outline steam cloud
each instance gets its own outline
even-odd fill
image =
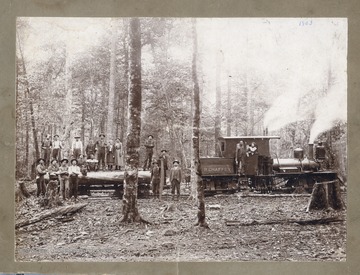
[[[264,120],[264,126],[268,127],[269,131],[277,130],[293,122],[305,120],[311,118],[316,118],[311,130],[309,143],[313,143],[316,138],[322,133],[332,128],[336,122],[347,122],[347,74],[346,70],[347,64],[347,47],[346,26],[340,31],[335,31],[330,39],[330,43],[324,48],[322,52],[318,52],[317,59],[313,56],[306,58],[303,57],[300,68],[294,73],[295,78],[286,82],[283,89],[287,90],[275,99],[270,108],[265,115]]]
[[[311,129],[310,134],[310,138],[309,143],[314,143],[314,140],[323,132],[331,128],[337,121],[347,122],[347,104],[346,87],[340,87],[343,86],[339,83],[335,83],[329,90],[327,96],[319,101],[316,106],[315,113],[315,117],[316,119]]]

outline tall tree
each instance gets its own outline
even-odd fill
[[[205,220],[205,208],[204,191],[204,187],[201,175],[200,155],[200,151],[199,146],[200,142],[200,92],[198,80],[197,75],[197,40],[196,23],[196,19],[192,19],[193,45],[192,73],[193,85],[193,99],[194,103],[193,124],[193,164],[192,166],[195,171],[196,176],[194,180],[196,181],[197,185],[198,217],[198,221],[196,225],[203,227],[208,227],[208,226]]]
[[[221,133],[221,86],[220,82],[221,70],[221,64],[223,60],[223,54],[221,50],[217,53],[216,60],[216,93],[215,120],[215,153],[218,157],[220,153],[220,149],[218,145],[218,138],[220,137]]]
[[[116,22],[114,18],[112,18],[110,22],[112,31],[111,47],[110,62],[110,68],[109,91],[107,121],[107,136],[110,140],[114,138],[114,111],[115,79],[115,70],[116,48],[116,43],[117,35],[115,23]]]
[[[231,110],[232,106],[231,101],[231,76],[228,72],[227,92],[227,126],[226,135],[229,136],[231,135],[231,129],[232,115]]]
[[[40,158],[39,144],[38,142],[36,124],[35,126],[35,121],[33,103],[30,92],[30,85],[28,79],[25,62],[21,42],[19,31],[17,33],[18,50],[19,49],[21,59],[22,69],[24,75],[25,81],[25,90],[27,101],[29,105],[30,117],[31,122],[35,151],[35,157],[36,159]]]
[[[142,101],[141,76],[141,35],[140,18],[130,18],[130,28],[129,33],[130,37],[129,42],[129,86],[128,117],[129,123],[128,123],[126,144],[127,164],[125,168],[124,179],[123,210],[123,222],[146,222],[141,217],[138,210],[137,203],[138,177],[139,156],[140,144],[141,117]]]

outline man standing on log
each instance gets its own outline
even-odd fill
[[[52,159],[57,159],[55,160],[60,161],[61,156],[61,152],[62,146],[61,141],[59,139],[59,135],[55,134],[52,148]]]
[[[98,159],[98,164],[100,169],[105,169],[105,161],[106,151],[107,145],[105,139],[105,134],[102,134],[102,132],[99,136],[100,139],[96,142],[96,147],[95,149],[97,153]]]
[[[180,184],[182,180],[183,177],[181,167],[178,165],[180,164],[178,160],[174,160],[172,169],[170,171],[170,176],[171,188],[172,198],[174,201],[175,195],[175,190],[176,188],[177,196],[178,201],[180,197]]]
[[[144,145],[146,148],[146,155],[144,164],[143,169],[145,171],[147,166],[147,169],[150,169],[152,161],[153,152],[154,144],[153,136],[151,135],[149,135],[147,140],[146,140]]]
[[[87,159],[91,159],[91,155],[95,155],[95,144],[94,144],[92,139],[90,139],[89,142],[86,147],[85,151]]]
[[[47,135],[45,139],[42,143],[42,146],[41,146],[43,153],[43,157],[45,166],[48,166],[50,164],[50,160],[52,144],[50,137],[50,135]]]
[[[72,144],[72,154],[74,158],[78,160],[79,158],[83,153],[83,145],[79,135],[77,135],[76,134],[75,139]]]

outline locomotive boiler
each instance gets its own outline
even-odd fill
[[[315,182],[326,181],[337,179],[337,173],[333,171],[329,171],[322,168],[325,157],[325,149],[320,142],[314,149],[313,144],[309,144],[309,149],[306,154],[303,149],[299,148],[294,149],[292,158],[279,158],[270,154],[270,140],[281,138],[278,136],[239,136],[237,137],[220,137],[218,141],[219,151],[218,156],[211,158],[201,158],[202,176],[205,186],[205,193],[210,194],[222,192],[235,192],[243,188],[245,189],[250,188],[257,191],[266,192],[277,190],[293,190],[298,187],[302,187],[310,192]],[[236,162],[236,151],[240,143],[244,144],[246,151],[246,155],[243,159],[241,170]],[[256,147],[255,150],[251,151],[250,144]]]

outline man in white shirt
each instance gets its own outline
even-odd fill
[[[79,135],[77,135],[76,134],[75,139],[72,144],[72,155],[75,159],[79,159],[80,155],[84,154],[83,153],[83,145]]]
[[[80,167],[76,164],[78,164],[78,161],[76,159],[72,159],[71,162],[71,164],[68,169],[69,177],[70,193],[70,197],[74,196],[75,200],[77,199],[78,183],[78,177],[80,174]]]
[[[59,139],[59,135],[55,134],[57,135],[54,135],[54,139],[52,145],[52,159],[56,159],[59,163],[60,162],[61,154],[62,145],[60,140]]]

